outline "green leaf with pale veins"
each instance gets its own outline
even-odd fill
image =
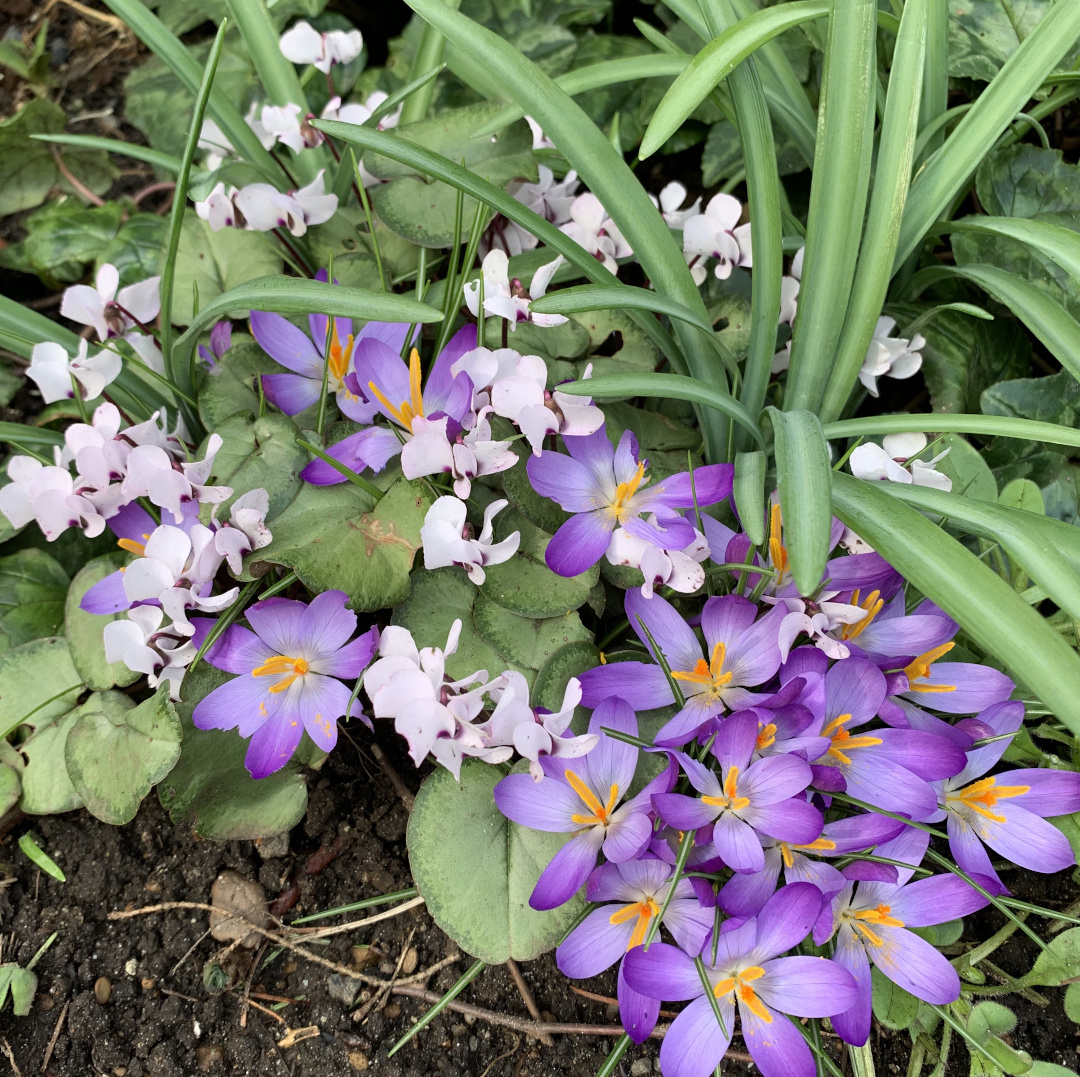
[[[104,614],[88,613],[80,608],[80,602],[89,589],[117,571],[124,558],[111,555],[89,561],[77,574],[68,591],[65,605],[64,630],[75,667],[89,688],[103,690],[117,685],[122,687],[134,683],[142,674],[129,668],[121,661],[110,663],[106,660],[103,635],[105,626],[114,620],[126,619],[126,613]]]
[[[0,648],[5,649],[55,634],[63,627],[64,606],[69,580],[66,572],[54,558],[40,549],[29,548],[0,559]]]

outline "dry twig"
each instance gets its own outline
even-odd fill
[[[12,1050],[6,1038],[0,1039],[0,1048],[9,1061],[12,1070],[16,1077],[23,1077],[22,1073],[17,1064]]]
[[[46,1072],[61,1031],[66,1016],[70,1005],[70,998],[65,1002],[45,1052],[41,1070],[43,1074]]]
[[[373,740],[370,745],[371,752],[403,802],[408,813],[412,811],[415,800],[415,796],[407,787],[394,767],[379,745]]]
[[[533,1021],[540,1024],[544,1023],[541,1013],[517,963],[509,957],[505,963]],[[554,1042],[548,1033],[537,1034],[537,1038],[545,1046],[549,1047],[553,1046]]]

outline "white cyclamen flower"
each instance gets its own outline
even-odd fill
[[[95,400],[122,371],[122,359],[114,352],[104,350],[88,357],[88,341],[80,338],[77,355],[72,359],[63,345],[53,342],[42,342],[34,346],[27,374],[37,385],[45,403],[74,398],[73,378],[81,385],[83,398],[88,401]]]
[[[160,311],[160,277],[156,276],[119,290],[119,272],[115,266],[107,263],[101,266],[96,275],[94,288],[87,285],[73,285],[65,290],[61,306],[62,316],[95,329],[99,340],[125,335],[138,324],[147,325],[157,318]]]
[[[610,272],[616,273],[618,269],[617,259],[631,255],[633,251],[612,219],[594,194],[586,192],[575,199],[570,208],[570,221],[561,226],[561,230],[587,251],[603,263]]]
[[[927,341],[918,333],[910,340],[890,336],[896,325],[895,319],[883,315],[878,320],[873,337],[859,374],[859,379],[873,397],[878,397],[877,377],[886,376],[896,379],[906,379],[912,377],[921,368],[922,360],[921,350]]]
[[[682,230],[687,220],[701,213],[701,197],[697,198],[690,206],[685,209],[681,208],[688,195],[687,187],[676,181],[671,181],[661,191],[658,197],[650,194],[650,198],[655,206],[660,210],[666,224],[671,228],[677,230]]]
[[[296,64],[312,65],[327,74],[333,65],[349,63],[360,55],[363,47],[363,38],[361,32],[355,29],[348,31],[335,30],[323,33],[316,30],[306,21],[300,21],[280,37],[279,48],[285,58]]]
[[[645,579],[640,590],[644,598],[651,598],[656,586],[667,586],[680,593],[694,593],[704,585],[705,573],[701,563],[712,555],[704,534],[695,529],[695,539],[682,550],[665,550],[619,527],[614,531],[605,556],[610,564],[627,566],[641,570]],[[650,520],[654,527],[657,519],[653,515]]]
[[[0,510],[14,527],[19,528],[36,519],[48,541],[53,541],[70,527],[81,527],[87,537],[95,537],[105,529],[105,518],[88,498],[76,492],[74,481],[67,468],[40,464],[39,460],[23,456],[11,456],[7,469],[11,482],[0,488]]]
[[[104,642],[107,661],[111,663],[121,661],[130,669],[147,675],[150,687],[155,688],[163,681],[169,682],[171,699],[179,700],[179,690],[186,668],[196,655],[198,648],[185,633],[179,631],[175,625],[162,629],[164,614],[160,606],[142,605],[129,611],[127,618],[109,622],[104,629]]]
[[[562,315],[531,313],[530,302],[545,295],[552,278],[564,261],[562,255],[537,269],[527,291],[518,278],[509,279],[509,259],[504,251],[495,249],[489,252],[482,261],[482,273],[484,288],[484,313],[509,321],[511,331],[515,330],[519,321],[530,321],[539,326],[547,327],[565,323],[568,319]],[[479,317],[479,281],[470,281],[462,286],[467,307],[474,316]]]
[[[714,196],[707,205],[704,213],[688,218],[683,226],[684,256],[696,283],[703,283],[706,276],[705,262],[712,257],[718,260],[713,273],[719,280],[728,279],[733,268],[739,266],[752,267],[752,256],[750,224],[738,225],[742,212],[742,204],[731,195],[721,193]]]
[[[949,448],[929,460],[912,459],[927,446],[926,436],[920,431],[887,435],[883,439],[883,447],[872,443],[859,444],[852,453],[849,462],[852,473],[858,478],[870,481],[889,481],[924,486],[946,491],[951,491],[952,483],[949,477],[935,470],[934,465],[948,454]]]
[[[445,496],[437,499],[428,511],[421,531],[425,568],[430,569],[459,565],[465,569],[471,581],[478,586],[485,581],[485,567],[506,562],[516,553],[520,542],[520,532],[514,532],[501,542],[493,543],[493,517],[509,503],[504,498],[493,502],[485,509],[483,526],[479,536],[472,538],[471,529],[466,522],[466,504],[455,497]]]

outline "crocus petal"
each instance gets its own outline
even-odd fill
[[[700,645],[693,631],[676,609],[668,601],[657,595],[649,599],[644,598],[637,589],[631,589],[625,596],[625,612],[630,624],[645,646],[652,652],[649,634],[666,659],[670,668],[675,671],[693,671],[702,657]],[[648,634],[642,629],[642,622],[648,630]]]
[[[648,992],[652,995],[666,1001],[683,1001],[695,998],[703,993],[703,986],[693,959],[677,947],[666,943],[654,942],[647,951],[640,947],[631,950],[624,960],[624,973],[630,986],[643,993]]]
[[[823,1017],[846,1011],[855,1003],[858,993],[857,985],[849,972],[830,960],[811,956],[780,957],[767,963],[765,973],[753,987],[768,1006],[798,1017]]]
[[[271,374],[262,376],[263,389],[267,399],[287,415],[296,415],[317,403],[322,391],[321,381],[304,375],[294,374]]]
[[[635,924],[635,918],[614,922],[621,906],[605,905],[593,910],[570,934],[556,951],[557,964],[563,974],[574,979],[588,978],[599,974],[621,959],[626,952]]]
[[[113,614],[129,608],[131,604],[125,592],[123,580],[125,574],[119,569],[88,589],[80,602],[80,609],[93,614]]]
[[[264,663],[275,654],[274,650],[254,633],[242,626],[234,624],[228,627],[206,654],[205,658],[208,663],[221,670],[240,675],[250,675],[253,670]]]
[[[948,874],[925,878],[909,883],[900,889],[890,902],[891,914],[909,927],[922,927],[942,923],[963,917],[988,905],[988,899],[958,876]]]
[[[538,911],[544,911],[558,907],[568,901],[583,885],[596,864],[596,860],[603,838],[603,827],[592,827],[573,836],[555,855],[540,876],[529,900],[530,907]],[[519,776],[531,782],[531,778],[524,774]],[[546,780],[535,784],[544,785],[549,784]]]
[[[911,682],[907,693],[902,693],[916,703],[942,712],[956,714],[976,714],[994,704],[1007,700],[1016,685],[1006,674],[987,666],[960,662],[936,662],[930,668],[928,676]]]
[[[683,1010],[671,1024],[661,1046],[660,1057],[662,1072],[666,1077],[709,1077],[720,1062],[729,1044],[734,1026],[734,1006],[729,995],[719,1002],[724,1029],[720,1028],[708,999],[698,998]]]
[[[795,797],[778,803],[756,807],[752,801],[750,807],[744,810],[743,816],[754,828],[767,835],[781,841],[802,845],[812,843],[821,832],[823,821],[820,811],[804,799]]]
[[[637,991],[627,983],[621,964],[617,980],[617,998],[619,1005],[619,1016],[625,1030],[635,1044],[641,1044],[650,1036],[655,1026],[660,1007],[660,1001]]]
[[[869,961],[862,945],[857,939],[853,929],[845,923],[838,933],[832,961],[848,970],[857,985],[858,993],[855,1003],[845,1012],[832,1015],[831,1019],[834,1029],[845,1042],[855,1046],[862,1046],[868,1039],[872,1021],[872,981]]]
[[[966,761],[966,755],[960,746],[933,733],[910,729],[881,729],[873,731],[873,736],[881,740],[881,745],[875,748],[874,754],[891,760],[925,780],[934,781],[953,777],[962,770]]]
[[[305,377],[321,380],[325,363],[321,354],[311,339],[301,330],[279,314],[252,310],[250,317],[251,331],[257,342],[268,355],[286,368]]]
[[[696,830],[711,823],[718,815],[718,809],[704,803],[701,799],[673,793],[653,795],[653,807],[665,823],[681,831]]]
[[[616,523],[615,518],[602,511],[577,513],[564,523],[550,540],[545,551],[545,560],[548,567],[559,576],[574,577],[588,570],[598,562],[606,550]]]
[[[882,940],[882,945],[870,947],[869,954],[875,964],[885,976],[916,997],[933,1004],[945,1004],[956,1000],[960,993],[960,982],[957,972],[949,962],[934,946],[908,930],[875,923],[873,931]]]
[[[304,732],[304,724],[295,720],[283,720],[283,711],[277,717],[268,721],[252,734],[244,765],[254,779],[260,779],[281,769],[292,758]]]
[[[295,656],[300,654],[304,646],[306,605],[300,602],[284,599],[276,596],[257,603],[248,608],[245,615],[248,622],[261,639],[275,649],[277,654],[285,656]]]
[[[619,696],[644,711],[665,706],[675,701],[666,677],[660,666],[636,662],[617,662],[600,665],[585,671],[579,678],[582,690],[582,706],[593,707],[610,696]]]
[[[947,822],[947,830],[949,838],[949,848],[957,865],[970,876],[979,876],[988,881],[982,884],[984,889],[995,896],[1008,895],[1009,891],[993,869],[987,850],[971,826],[955,812],[949,812]]]
[[[638,728],[636,716],[630,704],[620,698],[610,698],[599,704],[594,710],[590,720],[588,733],[600,735],[599,743],[582,761],[584,768],[582,775],[593,790],[604,802],[614,789],[624,797],[634,777],[639,755],[638,749],[633,745],[602,734],[604,727],[632,736],[637,736]]]
[[[764,854],[760,840],[752,827],[729,812],[725,812],[716,822],[713,832],[713,841],[719,855],[729,867],[738,872],[758,872],[764,868]]]
[[[1068,840],[1061,831],[1037,815],[1007,801],[999,801],[991,811],[1002,821],[974,815],[968,819],[978,836],[996,852],[1018,866],[1045,873],[1060,871],[1075,865],[1076,859]]]
[[[818,916],[822,906],[822,894],[817,888],[807,883],[796,883],[781,888],[768,900],[758,916],[754,956],[757,961],[768,960],[796,946],[806,938]],[[791,1010],[800,1016],[816,1016]]]
[[[529,480],[536,492],[553,500],[568,512],[581,513],[603,508],[606,504],[601,487],[595,474],[579,461],[560,453],[546,450],[537,455],[530,456],[526,468]]]
[[[502,779],[495,787],[494,796],[496,804],[502,814],[515,822],[533,829],[555,832],[567,832],[578,829],[578,825],[571,820],[571,816],[583,810],[580,798],[567,784],[557,780],[544,780],[536,783],[528,774],[511,774]]]
[[[1048,818],[1080,811],[1080,773],[1048,769],[1018,769],[1008,771],[998,776],[997,781],[1006,786],[1027,786],[1029,791],[1010,798],[1010,803],[1036,815]]]
[[[662,491],[663,504],[678,508],[688,508],[711,505],[728,497],[732,491],[734,468],[732,464],[716,464],[695,468],[692,475],[688,472],[679,473],[662,480],[657,489]]]
[[[811,1077],[817,1072],[808,1044],[787,1018],[766,1006],[770,1020],[766,1021],[740,1001],[739,1008],[742,1036],[758,1069],[764,1077]]]

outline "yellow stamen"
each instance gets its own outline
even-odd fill
[[[771,746],[775,743],[777,727],[774,723],[769,723],[764,725],[760,725],[756,741],[756,748],[760,750]]]
[[[764,975],[764,968],[753,966],[739,972],[736,977],[723,980],[717,983],[713,990],[714,995],[718,1000],[732,993],[736,993],[739,1000],[756,1016],[765,1023],[772,1023],[773,1017],[757,996],[750,984]]]
[[[836,842],[829,839],[821,837],[808,844],[796,845],[792,848],[811,852],[826,851],[832,851],[836,849]]]
[[[337,384],[342,382],[348,369],[354,344],[354,338],[352,334],[349,335],[344,346],[340,342],[335,318],[332,333],[328,363],[331,377]]]
[[[610,785],[608,804],[602,804],[598,798],[576,773],[568,769],[564,773],[564,777],[590,811],[592,815],[576,814],[570,816],[573,822],[580,825],[608,825],[609,818],[619,798],[619,792],[617,784]]]
[[[735,810],[745,809],[750,803],[750,798],[738,795],[737,784],[740,769],[736,766],[732,766],[729,770],[723,786],[723,794],[719,796],[713,796],[705,795],[701,797],[703,803],[713,806]]]
[[[643,943],[651,918],[660,914],[660,907],[651,896],[642,901],[627,905],[610,916],[609,922],[614,925],[625,923],[636,916],[638,921],[635,925],[626,950],[630,950]]]
[[[793,866],[793,855],[790,845],[786,843],[780,843],[781,856],[785,867],[790,868]]]
[[[672,677],[685,682],[700,685],[705,688],[707,698],[714,700],[720,698],[721,690],[732,681],[733,672],[723,672],[726,655],[726,645],[722,642],[717,642],[713,649],[708,665],[703,658],[698,660],[692,671],[672,670]]]
[[[621,523],[627,510],[629,502],[643,483],[649,481],[644,479],[645,461],[640,461],[632,478],[625,482],[618,484],[613,502],[608,506],[607,511],[615,520]]]
[[[773,568],[782,575],[788,571],[788,558],[786,549],[782,541],[782,527],[781,508],[779,503],[774,503],[771,508],[770,519],[770,536],[769,540],[770,560]]]
[[[391,416],[399,422],[403,427],[411,432],[413,418],[424,416],[421,386],[421,370],[419,352],[415,348],[411,351],[409,367],[410,400],[401,402],[396,408],[375,384],[369,380],[368,387]]]
[[[883,744],[883,739],[867,735],[854,736],[842,727],[853,718],[851,714],[842,714],[832,721],[823,731],[822,735],[831,738],[831,745],[825,756],[831,756],[840,764],[850,765],[851,759],[846,753],[851,750]]]
[[[305,659],[279,655],[270,658],[262,665],[252,670],[252,676],[258,677],[265,676],[281,676],[284,678],[271,686],[269,691],[274,694],[284,691],[297,679],[309,671],[309,665]]]
[[[996,777],[988,777],[975,782],[964,788],[947,796],[947,802],[958,802],[985,818],[998,823],[1006,823],[1006,817],[991,811],[999,799],[1005,799],[1021,795],[1030,791],[1030,786],[996,786]]]
[[[854,590],[852,597],[852,604],[859,606],[867,612],[862,619],[855,623],[842,626],[841,636],[842,640],[856,639],[873,620],[883,607],[884,601],[880,596],[880,592],[876,590],[872,591],[864,601],[860,601],[860,590]]]
[[[918,680],[930,677],[932,663],[953,649],[955,643],[949,642],[932,649],[915,658],[904,670],[909,682],[909,690],[913,691],[931,693],[951,692],[956,690],[956,686],[952,685],[925,684],[921,685],[914,683]]]
[[[873,946],[880,947],[884,945],[884,940],[866,925],[871,924],[894,927],[905,927],[904,922],[891,916],[891,906],[884,904],[879,904],[875,908],[853,912],[849,910],[844,916]]]
[[[133,540],[125,538],[118,539],[117,545],[126,551],[139,556],[145,556],[145,544],[137,542]]]

